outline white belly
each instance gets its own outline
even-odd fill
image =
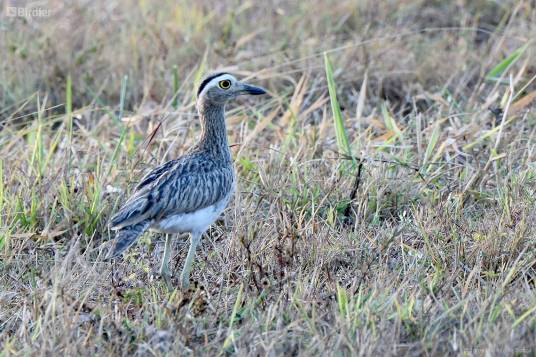
[[[232,194],[229,195],[213,205],[203,208],[194,212],[179,214],[167,217],[166,218],[154,223],[150,228],[152,230],[164,233],[172,234],[179,233],[193,232],[204,233],[210,226],[220,215],[226,207]]]

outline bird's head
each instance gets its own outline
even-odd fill
[[[258,95],[267,93],[265,89],[242,82],[238,81],[232,74],[222,72],[224,73],[215,73],[204,78],[198,89],[197,96],[198,107],[201,105],[211,104],[216,105],[223,105],[229,101],[241,95]]]

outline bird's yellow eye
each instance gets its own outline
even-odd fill
[[[228,80],[223,80],[219,82],[219,87],[223,89],[229,89],[231,85],[231,82]]]

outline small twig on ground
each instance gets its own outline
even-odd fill
[[[351,193],[349,198],[350,200],[344,211],[344,216],[346,221],[349,222],[350,215],[351,211],[352,203],[355,199],[360,185],[362,173],[363,163],[362,159],[358,159],[358,168]]]

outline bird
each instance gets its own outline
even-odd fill
[[[236,182],[236,177],[226,131],[225,112],[226,104],[242,95],[260,95],[268,93],[264,88],[239,81],[231,74],[224,71],[205,76],[198,88],[196,105],[201,123],[201,134],[197,144],[192,147],[182,156],[166,162],[147,173],[135,187],[132,194],[110,220],[110,227],[117,232],[113,243],[105,259],[110,260],[118,257],[134,244],[145,231],[154,231],[166,234],[166,238],[160,271],[160,275],[169,287],[171,283],[171,274],[169,266],[172,247],[172,235],[190,233],[190,244],[180,277],[180,288],[186,290],[189,286],[189,278],[197,247],[203,235],[225,209],[234,193]]]

